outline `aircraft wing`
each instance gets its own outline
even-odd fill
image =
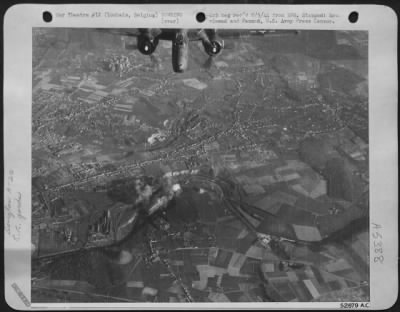
[[[149,35],[160,40],[173,40],[176,34],[176,29],[171,29],[149,28],[145,29],[123,28],[99,28],[95,31],[106,33],[122,36],[136,37],[142,35]],[[300,32],[296,30],[277,30],[265,29],[243,30],[216,29],[216,32],[220,38],[225,39],[235,39],[246,38],[252,36],[276,36],[295,35]],[[207,29],[196,29],[188,31],[188,37],[190,41],[195,41],[202,39],[200,33]]]
[[[280,37],[278,36],[296,35],[300,33],[300,31],[294,30],[277,30],[265,29],[243,30],[215,29],[217,35],[222,39],[234,39],[247,38],[253,36],[261,36],[268,37],[275,36]],[[189,39],[192,41],[199,40],[202,38],[198,34],[204,29],[201,29],[196,32],[189,35]]]
[[[239,38],[246,38],[252,36],[262,36],[266,37],[277,36],[295,35],[299,34],[299,31],[295,30],[275,30],[267,29],[235,30],[229,30],[225,29],[223,30],[217,30],[217,34],[222,38],[230,39],[231,37],[232,39]]]
[[[154,38],[156,38],[160,40],[172,40],[175,36],[176,30],[172,29],[149,28],[137,28],[139,29],[131,28],[97,28],[96,31],[99,32],[111,34],[119,36],[137,37],[141,35],[149,35]]]
[[[131,36],[135,37],[140,35],[140,33],[139,29],[118,28],[117,28],[96,28],[95,31],[103,33],[111,34],[121,36]]]

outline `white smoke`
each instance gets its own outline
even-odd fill
[[[143,185],[143,182],[142,182],[138,180],[136,183],[135,188],[136,192],[138,195],[138,197],[135,202],[137,204],[143,202],[149,202],[150,199],[152,194],[153,194],[153,190],[152,186],[145,184],[147,185]]]
[[[123,265],[130,263],[133,259],[133,257],[132,253],[126,250],[121,250],[120,255],[119,253],[118,261],[117,259],[116,263]]]
[[[174,183],[172,177],[164,177],[161,182],[162,183],[163,195],[159,198],[156,201],[149,209],[148,213],[151,214],[160,209],[165,208],[170,200],[175,196],[179,196],[182,192],[182,189],[179,183]],[[135,185],[135,189],[138,195],[137,200],[136,198],[135,204],[142,203],[149,204],[152,196],[155,190],[155,188],[151,186],[146,184],[142,181],[138,180]]]

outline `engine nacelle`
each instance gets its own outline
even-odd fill
[[[209,40],[209,42],[203,41],[203,46],[206,52],[209,56],[215,56],[217,55],[223,50],[224,44],[223,40],[215,39],[211,39],[213,40]]]
[[[138,49],[142,54],[146,55],[150,55],[156,50],[158,43],[158,39],[156,38],[152,39],[146,36],[138,36],[137,39],[137,43]]]

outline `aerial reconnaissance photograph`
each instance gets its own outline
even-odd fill
[[[368,33],[363,31],[296,30],[158,29],[33,28],[32,87],[32,302],[300,302],[369,301],[369,264]]]

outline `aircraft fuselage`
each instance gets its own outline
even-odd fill
[[[178,29],[172,41],[172,64],[174,72],[182,73],[186,70],[188,66],[189,52],[189,40],[186,29]]]

